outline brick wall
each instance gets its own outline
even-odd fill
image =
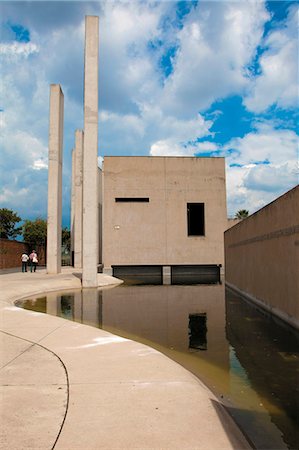
[[[0,269],[6,269],[20,267],[21,269],[21,256],[24,252],[28,254],[33,250],[29,246],[29,244],[13,240],[0,239]],[[39,259],[39,265],[45,265],[45,251],[43,247],[38,247],[34,249],[37,251]]]

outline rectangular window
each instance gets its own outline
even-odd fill
[[[188,232],[188,236],[205,236],[204,203],[187,203],[187,212]]]
[[[135,202],[139,203],[144,202],[149,202],[149,198],[141,197],[137,197],[133,198],[129,197],[117,197],[119,198],[115,198],[115,202]]]

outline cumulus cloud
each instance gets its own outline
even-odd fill
[[[192,146],[184,146],[177,143],[174,140],[170,139],[165,139],[167,140],[163,140],[155,142],[151,147],[151,148],[150,152],[151,156],[194,156],[195,150],[196,149]]]
[[[178,34],[178,51],[173,65],[174,71],[166,82],[163,94],[163,105],[168,110],[177,110],[180,114],[189,115],[208,107],[216,100],[234,93],[242,92],[249,81],[245,69],[255,55],[256,49],[260,42],[263,34],[263,27],[269,16],[263,2],[256,1],[251,2],[210,2],[198,3],[197,8],[193,9],[187,19],[184,26]]]
[[[288,161],[295,161],[297,158],[297,150],[298,136],[294,131],[286,129],[277,129],[272,126],[271,123],[264,122],[255,124],[255,130],[241,138],[232,139],[228,144],[224,146],[224,150],[231,163],[245,164],[265,162],[266,161],[278,164],[282,164]],[[228,151],[233,150],[231,154]]]
[[[39,46],[33,43],[25,43],[14,41],[16,42],[10,43],[4,43],[0,44],[0,53],[3,57],[10,58],[14,56],[20,56],[20,55],[26,58],[30,55],[39,52]]]
[[[67,210],[69,203],[71,149],[74,143],[74,129],[83,127],[83,82],[84,14],[100,15],[99,130],[99,154],[136,155],[142,154],[191,156],[203,153],[221,154],[227,157],[227,175],[228,197],[231,210],[243,207],[251,210],[278,193],[280,189],[290,187],[296,177],[294,170],[296,155],[294,148],[297,136],[292,130],[276,128],[272,123],[256,122],[255,128],[244,136],[232,138],[228,144],[220,145],[212,131],[213,123],[221,112],[217,111],[206,120],[203,112],[216,101],[237,94],[243,97],[243,102],[250,111],[260,113],[274,103],[284,109],[295,104],[297,98],[295,74],[297,65],[294,5],[285,23],[270,30],[264,39],[264,26],[271,17],[263,1],[255,0],[248,2],[198,2],[187,5],[183,15],[178,16],[175,2],[33,2],[25,3],[4,2],[2,9],[6,32],[2,45],[1,85],[3,140],[2,182],[1,200],[7,205],[18,208],[25,204],[33,211],[46,211],[49,83],[61,83],[65,98],[64,173],[64,202]],[[30,42],[17,42],[9,23],[18,24],[28,31]],[[258,56],[261,73],[257,76],[249,69]]]
[[[167,139],[158,141],[151,145],[150,154],[153,156],[194,156],[198,155],[198,156],[202,153],[209,153],[213,152],[218,151],[218,146],[215,144],[208,141],[206,142],[186,142],[188,143],[181,142],[181,143],[172,138]]]
[[[293,130],[276,129],[269,123],[262,124],[256,124],[256,129],[242,138],[233,139],[229,144],[223,147],[222,152],[223,156],[226,156],[227,164],[227,188],[228,210],[231,215],[241,208],[249,209],[251,213],[270,202],[289,189],[295,186],[299,181],[298,162],[298,137]]]
[[[245,106],[251,111],[258,113],[262,112],[274,104],[282,108],[293,108],[298,106],[298,5],[293,5],[290,9],[286,21],[277,29],[269,33],[262,44],[265,50],[260,57],[259,62],[261,74],[252,80],[247,97],[244,102]]]

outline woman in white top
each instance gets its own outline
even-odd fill
[[[35,250],[32,250],[31,254],[29,255],[30,263],[30,269],[31,273],[32,271],[36,272],[36,267],[38,263],[38,259],[37,254]]]

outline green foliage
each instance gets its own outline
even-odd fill
[[[22,228],[22,227],[15,228],[16,224],[22,220],[14,211],[6,208],[1,208],[0,211],[0,236],[1,238],[10,239],[14,239],[21,232]]]
[[[47,235],[47,221],[41,218],[38,218],[33,221],[29,220],[25,221],[22,228],[22,232],[24,241],[28,243],[33,247],[37,247],[45,244]]]
[[[62,247],[69,252],[70,251],[71,243],[71,234],[69,229],[65,228],[63,228],[62,231]]]
[[[249,211],[244,209],[240,210],[235,214],[235,216],[236,218],[242,220],[248,217],[249,215]]]

